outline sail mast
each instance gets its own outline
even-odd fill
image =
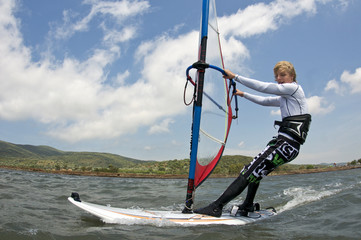
[[[193,106],[193,115],[192,130],[191,139],[190,162],[190,167],[189,172],[187,192],[185,206],[182,213],[188,213],[192,212],[193,196],[195,188],[194,181],[195,175],[195,171],[197,160],[198,146],[200,126],[202,106],[203,88],[204,80],[204,76],[205,72],[204,69],[198,69],[197,71],[198,77],[196,93],[196,97]],[[200,39],[199,56],[199,62],[204,63],[206,62],[206,53],[207,45],[208,29],[209,7],[209,0],[203,0],[202,3],[201,29],[200,33],[201,35]]]

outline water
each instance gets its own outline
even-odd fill
[[[220,239],[224,240],[229,239],[361,239],[361,169],[323,173],[300,175],[278,176],[267,177],[261,184],[256,200],[266,207],[273,206],[278,210],[279,214],[266,220],[243,226],[214,226],[186,227],[163,224],[139,224],[119,225],[105,223],[97,218],[88,214],[69,203],[67,198],[73,190],[79,193],[83,200],[100,204],[109,204],[115,207],[132,208],[137,207],[156,210],[182,210],[186,191],[187,179],[134,179],[73,176],[16,171],[0,169],[0,240],[23,239],[160,239]],[[210,179],[197,190],[196,201],[198,207],[205,205],[216,198],[229,184],[234,179]],[[233,202],[242,202],[244,193]]]

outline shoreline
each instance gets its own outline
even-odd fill
[[[187,179],[189,175],[183,174],[179,175],[169,174],[148,174],[126,173],[122,173],[100,172],[80,171],[60,170],[48,170],[33,168],[26,168],[6,166],[0,166],[1,169],[6,169],[22,171],[31,172],[37,172],[54,174],[69,175],[83,176],[106,177],[131,178],[142,178],[165,179]],[[361,168],[361,165],[354,165],[352,166],[348,166],[330,167],[314,169],[293,170],[287,171],[272,172],[269,176],[287,175],[304,174],[317,173],[337,171],[356,169]],[[231,175],[214,174],[209,177],[212,178],[233,178],[238,176],[237,174]]]

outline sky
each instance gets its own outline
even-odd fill
[[[188,0],[121,0],[117,1],[85,0],[81,1],[65,0],[59,1],[37,0],[0,0],[0,140],[18,144],[47,145],[66,151],[106,152],[143,160],[168,160],[189,158],[189,149],[192,107],[184,106],[183,99],[186,68],[198,59],[198,37],[202,1]],[[267,1],[247,0],[216,1],[225,67],[239,74],[266,82],[274,82],[273,67],[278,61],[287,60],[294,64],[299,84],[303,86],[313,119],[307,140],[294,164],[308,164],[346,162],[361,158],[361,111],[359,106],[361,101],[361,0],[281,0]],[[253,156],[257,155],[277,132],[273,125],[273,120],[281,120],[278,109],[259,106],[244,99],[239,99],[239,118],[233,123],[224,154]],[[253,93],[238,84],[239,89]]]

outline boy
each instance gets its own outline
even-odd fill
[[[206,207],[194,210],[194,212],[218,217],[222,216],[222,210],[225,205],[237,196],[248,186],[248,191],[245,201],[239,207],[240,215],[247,216],[248,212],[253,212],[255,207],[253,202],[261,179],[270,173],[277,167],[283,164],[291,161],[297,157],[301,145],[305,142],[311,121],[311,116],[308,112],[308,108],[304,92],[301,86],[297,84],[295,70],[292,64],[286,61],[281,61],[275,65],[274,69],[275,81],[278,83],[267,83],[237,75],[226,69],[224,78],[229,79],[233,79],[245,86],[262,93],[277,95],[276,96],[264,97],[251,94],[241,91],[237,89],[235,94],[253,102],[265,106],[269,106],[280,107],[281,112],[282,122],[275,121],[275,124],[280,126],[277,137],[270,141],[264,150],[254,158],[252,162],[243,168],[239,176],[225,191],[218,199]]]

